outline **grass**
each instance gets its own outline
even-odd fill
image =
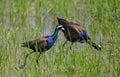
[[[0,70],[0,76],[3,77],[119,77],[120,75],[120,21],[120,1],[118,0],[105,0],[107,1],[101,0],[71,0],[73,1],[65,0],[53,0],[49,1],[41,0],[31,0],[27,1],[23,0],[1,0],[0,5]],[[26,67],[24,69],[20,69],[18,68],[23,62],[25,58],[25,55],[31,51],[30,49],[20,47],[20,43],[31,40],[36,39],[45,35],[52,34],[57,23],[57,21],[56,17],[61,17],[71,21],[73,21],[80,24],[86,29],[88,33],[91,37],[94,42],[99,43],[99,42],[102,44],[103,48],[101,51],[97,51],[89,45],[76,43],[73,46],[71,51],[69,48],[69,43],[64,47],[62,47],[62,45],[65,40],[63,36],[62,32],[59,32],[59,35],[55,45],[48,51],[47,51],[41,55],[41,57],[39,61],[39,66],[37,66],[35,62],[36,54],[30,55],[30,57],[28,58]]]

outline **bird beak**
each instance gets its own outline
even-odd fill
[[[65,30],[63,27],[60,29],[64,31]]]
[[[61,24],[60,26],[62,31],[63,30],[64,31],[65,30]]]
[[[58,25],[60,26],[56,27],[64,31],[65,29],[61,26],[63,25]]]

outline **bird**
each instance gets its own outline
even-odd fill
[[[26,60],[29,55],[33,53],[38,51],[39,53],[39,55],[37,59],[36,60],[37,64],[38,63],[38,59],[39,59],[41,53],[46,51],[50,49],[52,47],[56,40],[58,35],[59,30],[62,29],[62,25],[57,25],[53,34],[52,35],[44,36],[35,40],[30,41],[22,43],[21,47],[26,47],[33,50],[31,53],[26,55],[25,57],[25,61],[23,65],[22,64],[21,68],[25,67],[26,63]],[[64,29],[64,28],[63,27],[63,29]]]
[[[72,47],[73,43],[78,42],[83,43],[87,43],[91,45],[93,45],[91,46],[98,50],[101,50],[101,45],[98,44],[98,45],[92,41],[90,37],[87,33],[82,27],[82,26],[76,23],[68,21],[64,19],[57,17],[58,23],[60,26],[61,24],[64,29],[63,30],[61,29],[64,34],[66,38],[67,39],[63,45],[64,46],[68,41],[72,42],[70,47],[71,49],[71,45]]]

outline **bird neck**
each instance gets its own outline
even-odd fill
[[[47,50],[52,47],[52,46],[55,42],[56,41],[59,30],[56,28],[52,36],[49,37],[47,41],[47,45],[46,48]]]
[[[59,31],[59,30],[56,28],[52,36],[51,36],[55,42],[56,39]]]

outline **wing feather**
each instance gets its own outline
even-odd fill
[[[40,50],[44,50],[47,45],[47,42],[46,41],[49,36],[46,36],[42,37],[38,39],[34,40],[24,43],[23,43],[22,47],[27,47],[34,50],[35,52],[36,48],[37,47],[40,52]]]

